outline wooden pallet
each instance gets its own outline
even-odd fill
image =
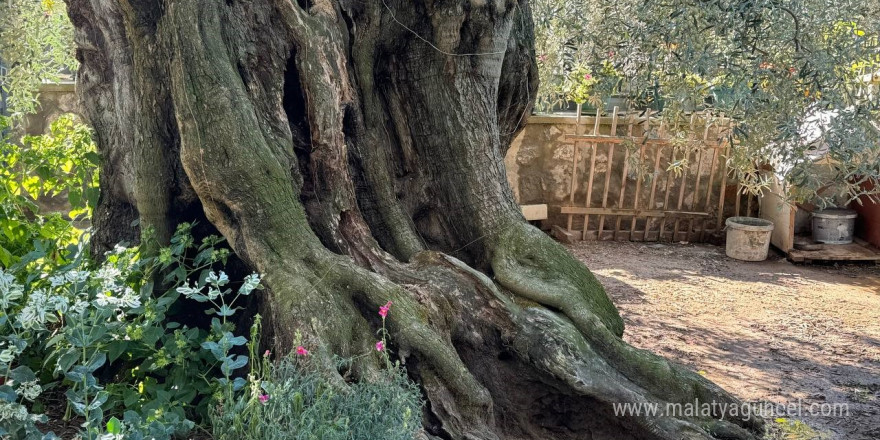
[[[852,243],[848,244],[836,245],[826,244],[815,250],[805,250],[793,249],[788,252],[788,257],[792,262],[809,264],[815,261],[854,261],[874,262],[880,265],[880,252],[862,240],[857,239]]]
[[[729,133],[733,125],[732,119],[705,113],[692,113],[689,118],[665,120],[648,111],[643,116],[634,111],[623,112],[616,106],[609,113],[599,108],[595,117],[582,117],[579,105],[573,133],[564,135],[564,139],[573,144],[570,167],[569,194],[560,211],[567,219],[564,232],[559,229],[553,233],[562,241],[581,240],[682,241],[705,241],[718,233],[723,226],[726,191],[728,180],[726,161],[729,154]],[[666,165],[674,161],[688,161],[692,166],[676,171]],[[735,215],[740,216],[741,191],[737,191]],[[747,196],[747,213],[753,202],[753,196]],[[638,166],[634,173],[630,173],[631,166]]]

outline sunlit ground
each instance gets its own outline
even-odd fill
[[[850,417],[812,417],[805,414],[800,418],[816,428],[830,432],[832,438],[854,440],[880,438],[880,267],[871,265],[817,266],[794,265],[777,255],[761,263],[740,262],[726,257],[723,248],[714,246],[646,243],[584,242],[569,247],[598,276],[621,311],[627,325],[625,339],[638,347],[645,348],[689,366],[744,400],[785,404],[801,402],[805,407],[815,403],[846,403]]]

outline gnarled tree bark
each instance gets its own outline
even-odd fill
[[[95,245],[97,253],[119,240],[136,240],[130,226],[135,218],[166,240],[176,223],[203,218],[226,238],[237,256],[269,285],[262,312],[269,317],[276,351],[289,350],[296,330],[325,355],[351,356],[369,350],[378,324],[374,310],[391,299],[395,306],[389,320],[392,347],[428,396],[425,425],[427,434],[449,439],[752,438],[761,422],[735,419],[719,411],[691,418],[667,414],[614,416],[613,403],[736,402],[732,397],[702,377],[622,342],[623,322],[598,281],[563,248],[523,220],[504,175],[503,155],[531,108],[537,83],[531,18],[528,0],[417,1],[375,0],[68,0],[81,62],[79,89],[105,159]],[[361,356],[355,372],[366,381],[379,366]]]

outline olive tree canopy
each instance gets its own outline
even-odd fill
[[[728,162],[743,186],[757,193],[768,183],[758,169],[771,168],[790,185],[792,200],[847,203],[866,193],[876,202],[880,185],[861,185],[880,180],[880,94],[878,90],[880,67],[880,3],[874,0],[681,0],[659,1],[625,0],[535,0],[533,7],[536,25],[538,66],[542,80],[537,106],[547,109],[564,98],[582,81],[584,71],[590,72],[594,102],[615,94],[630,98],[634,107],[662,109],[662,118],[684,120],[682,113],[700,108],[735,118],[737,125],[731,135],[735,144]],[[813,161],[820,155],[831,165],[817,173]]]

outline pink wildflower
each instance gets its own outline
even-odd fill
[[[384,342],[380,340],[381,341],[377,341],[375,345],[376,350],[381,352],[384,348]]]
[[[269,357],[271,354],[270,350],[266,350],[263,355],[265,357]]]
[[[269,401],[270,397],[268,394],[263,394],[258,397],[259,401],[263,404],[265,404]]]
[[[584,77],[585,80],[589,80],[593,77],[589,74],[585,74]]]
[[[388,301],[384,306],[380,306],[379,310],[379,314],[382,318],[386,317],[390,310],[390,306],[392,305],[392,301]]]
[[[309,351],[302,346],[298,346],[296,349],[296,353],[299,355],[303,356],[307,356],[309,353]]]

